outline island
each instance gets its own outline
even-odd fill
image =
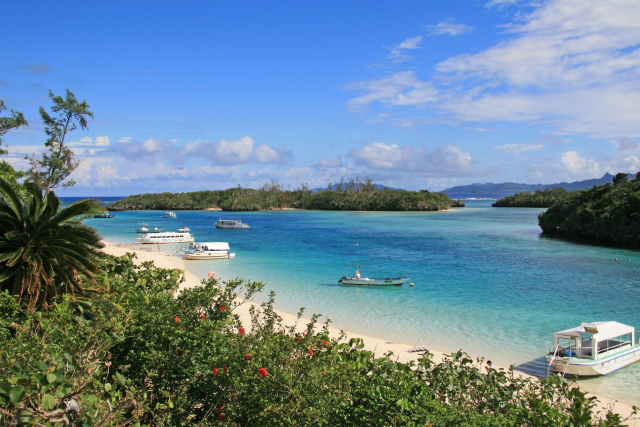
[[[224,190],[214,190],[180,193],[164,193],[133,195],[108,205],[111,211],[136,210],[194,210],[217,209],[228,211],[248,211],[290,209],[325,210],[393,211],[440,211],[455,207],[465,207],[463,202],[452,199],[444,193],[425,190],[414,191],[378,188],[368,180],[363,182],[355,181],[350,185],[328,186],[326,190],[312,191],[305,184],[293,190],[286,190],[280,185],[274,183],[266,184],[259,189],[237,187]]]
[[[568,191],[563,188],[552,188],[554,189],[538,190],[532,193],[528,192],[521,192],[514,195],[501,198],[491,205],[494,207],[524,207],[547,208],[559,201],[564,200],[573,192]],[[581,191],[579,190],[575,190],[574,192]]]

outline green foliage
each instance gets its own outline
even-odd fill
[[[49,149],[48,153],[43,153],[41,159],[36,159],[34,155],[30,158],[31,168],[27,173],[26,180],[35,184],[44,190],[56,188],[73,172],[80,162],[75,160],[73,151],[65,145],[65,137],[79,126],[83,129],[87,129],[87,116],[93,118],[93,113],[89,110],[89,106],[86,101],[79,102],[73,93],[67,89],[65,98],[55,95],[49,90],[49,96],[54,104],[51,108],[53,115],[49,115],[43,106],[39,110],[45,126],[45,131],[48,137],[45,146]],[[61,185],[64,187],[71,186],[76,183],[72,179]]]
[[[272,426],[543,426],[621,426],[624,421],[616,413],[594,414],[595,399],[565,384],[559,376],[543,380],[517,378],[512,370],[481,372],[482,360],[473,360],[459,351],[437,365],[428,352],[416,363],[395,363],[392,353],[379,357],[363,348],[362,340],[328,336],[328,322],[319,326],[315,315],[307,325],[285,326],[273,308],[274,296],[252,312],[251,327],[241,325],[233,310],[263,288],[263,284],[236,279],[220,285],[214,278],[174,296],[182,277],[182,272],[158,268],[149,262],[135,267],[132,256],[105,258],[98,280],[106,291],[96,295],[93,306],[83,312],[67,297],[48,311],[32,313],[20,307],[14,297],[0,293],[0,313],[12,332],[0,335],[0,421],[2,425],[180,426],[249,425]]]
[[[631,247],[640,247],[640,180],[636,179],[629,181],[625,174],[617,174],[615,183],[596,187],[592,189],[568,193],[566,198],[554,203],[546,212],[539,214],[539,224],[545,234],[576,239],[585,239],[593,242]]]
[[[16,171],[10,164],[5,161],[0,161],[0,178],[5,180],[7,182],[18,192],[24,195],[26,194],[26,191],[22,185],[17,180],[23,178],[25,174],[23,170]]]
[[[238,187],[219,191],[205,191],[175,194],[169,193],[134,195],[115,202],[108,206],[110,210],[134,210],[148,209],[171,210],[186,209],[195,210],[215,207],[227,211],[250,211],[289,208],[327,210],[368,210],[391,211],[434,211],[465,206],[463,202],[452,200],[444,193],[434,193],[424,190],[417,192],[402,190],[376,189],[369,179],[363,182],[356,179],[348,182],[344,185],[337,185],[333,189],[312,193],[305,184],[293,191],[285,190],[276,183],[266,184],[258,190]]]
[[[546,190],[538,190],[533,193],[526,192],[522,192],[515,195],[502,198],[496,201],[492,206],[497,207],[534,207],[547,208],[557,202],[567,199],[571,193],[560,187]]]
[[[78,217],[99,211],[99,206],[95,201],[87,200],[79,201],[60,210],[60,201],[54,192],[43,192],[30,183],[25,186],[28,194],[24,195],[17,192],[7,181],[0,179],[0,290],[6,290],[28,304],[29,309],[46,308],[56,294],[81,291],[79,273],[89,277],[98,270],[95,262],[96,250],[101,247],[100,238],[95,230],[79,222]]]
[[[1,148],[3,141],[2,136],[6,134],[9,130],[17,128],[21,126],[26,126],[27,122],[24,118],[23,113],[11,110],[11,117],[0,117],[0,155],[7,154],[7,151]],[[2,99],[0,99],[0,113],[6,109],[6,105]]]

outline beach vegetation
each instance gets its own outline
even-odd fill
[[[96,200],[83,200],[62,208],[59,198],[51,191],[43,191],[31,182],[24,185],[25,193],[20,193],[7,181],[0,179],[0,290],[5,290],[17,297],[18,302],[24,302],[30,310],[48,307],[57,294],[69,293],[73,296],[78,292],[82,292],[81,277],[90,278],[98,269],[96,257],[102,245],[96,230],[81,223],[80,218],[91,213],[96,213],[102,210]]]
[[[342,180],[335,185],[329,184],[327,189],[314,192],[305,184],[293,190],[286,189],[275,181],[264,184],[260,189],[254,189],[237,187],[224,190],[191,192],[187,193],[164,193],[133,195],[110,204],[109,210],[176,210],[183,209],[194,210],[217,208],[227,211],[248,211],[280,209],[349,210],[384,211],[435,211],[464,206],[463,202],[450,199],[445,193],[436,193],[425,190],[418,191],[394,190],[387,188],[376,188],[368,177],[363,181],[356,179]]]
[[[511,370],[482,369],[483,359],[472,359],[460,350],[437,364],[428,351],[415,363],[397,363],[393,354],[378,354],[365,350],[362,340],[328,335],[328,320],[322,325],[316,315],[303,322],[301,309],[296,325],[286,325],[274,309],[275,295],[251,309],[251,324],[243,325],[235,311],[264,288],[262,283],[238,279],[220,282],[213,278],[203,281],[201,286],[176,292],[183,279],[182,271],[159,268],[149,261],[135,266],[133,254],[122,257],[104,257],[97,280],[105,290],[95,295],[93,304],[82,309],[73,304],[69,295],[53,304],[49,310],[32,312],[5,291],[0,294],[0,424],[7,426],[29,425],[154,426],[341,426],[622,426],[627,421],[611,411],[596,411],[596,400],[554,375],[546,380],[520,378]]]

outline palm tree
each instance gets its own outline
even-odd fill
[[[93,200],[78,201],[61,210],[59,198],[51,191],[42,191],[34,184],[25,184],[26,195],[21,195],[6,181],[0,177],[0,291],[7,291],[27,303],[29,310],[46,309],[53,298],[59,293],[71,293],[73,297],[76,292],[82,292],[80,273],[90,279],[98,271],[97,260],[98,250],[103,246],[95,229],[82,224],[80,220],[84,216],[102,211],[97,201]]]

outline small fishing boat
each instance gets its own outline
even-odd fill
[[[165,213],[164,217],[167,218],[177,218],[176,214],[174,213],[176,212],[165,212]]]
[[[345,285],[361,285],[384,286],[402,286],[410,278],[401,277],[391,278],[393,277],[381,278],[371,278],[362,276],[360,272],[360,268],[357,268],[352,276],[345,276],[338,280],[338,283]]]
[[[184,250],[186,259],[191,260],[198,260],[221,259],[231,258],[235,257],[235,254],[228,252],[230,248],[228,242],[201,242],[195,243],[194,241],[189,248]]]
[[[143,244],[155,244],[178,243],[189,243],[194,242],[194,237],[188,232],[149,232],[137,238],[138,241]]]
[[[100,214],[96,214],[92,217],[95,218],[113,218],[116,216],[108,211],[106,211]]]
[[[227,220],[225,219],[220,218],[217,222],[213,222],[216,227],[216,228],[227,229],[246,229],[250,228],[248,224],[243,224],[240,219]]]
[[[613,321],[587,323],[583,322],[580,326],[555,333],[553,345],[546,357],[549,369],[566,375],[585,376],[596,376],[609,374],[623,367],[640,360],[640,346],[637,340],[634,327],[626,325]]]

